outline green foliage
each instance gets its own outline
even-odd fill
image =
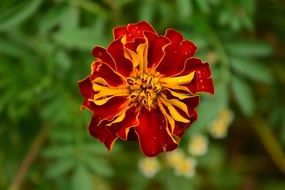
[[[20,189],[72,189],[76,190],[103,189],[185,189],[246,189],[248,184],[254,184],[253,189],[285,189],[284,181],[273,158],[275,156],[260,148],[268,139],[258,139],[248,128],[254,124],[254,118],[259,117],[269,126],[277,145],[284,146],[285,142],[284,63],[285,5],[282,1],[242,0],[115,0],[54,0],[50,1],[36,0],[21,1],[17,0],[2,0],[0,7],[0,138],[0,189],[8,189],[14,181],[24,159],[35,156],[25,175]],[[225,108],[234,112],[235,120],[229,132],[229,138],[219,141],[209,137],[209,150],[207,154],[197,158],[197,174],[192,178],[176,176],[174,172],[161,163],[165,161],[163,156],[159,157],[160,171],[154,178],[146,178],[138,168],[138,159],[142,157],[137,145],[125,143],[121,149],[119,143],[110,154],[103,145],[89,135],[87,128],[91,114],[86,111],[80,111],[81,98],[78,91],[77,81],[83,78],[90,70],[90,64],[94,58],[90,55],[93,45],[107,46],[112,37],[112,27],[147,19],[161,35],[165,29],[171,27],[181,31],[186,39],[192,40],[199,48],[197,55],[210,64],[215,84],[215,96],[201,96],[201,103],[198,108],[199,117],[186,134],[181,143],[181,149],[187,150],[187,144],[192,134],[201,133],[208,137],[211,123],[216,120]],[[38,151],[27,154],[39,136],[43,141]],[[41,136],[47,126],[51,127]]]

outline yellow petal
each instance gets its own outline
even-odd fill
[[[106,80],[101,77],[99,77],[95,78],[92,82],[95,83],[109,86],[109,85]]]
[[[95,100],[103,97],[115,95],[116,96],[126,96],[130,94],[130,90],[127,88],[115,88],[115,87],[113,88],[105,86],[102,86],[98,84],[94,83],[93,86],[93,90],[96,92],[100,92],[96,94],[95,93],[94,98]]]
[[[190,93],[191,93],[189,89],[185,86],[180,86],[175,84],[167,83],[161,83],[161,86],[165,88],[176,90],[180,90],[189,92]]]
[[[127,48],[124,48],[124,57],[128,59],[132,62],[133,66],[133,68],[137,67],[139,63],[139,58],[137,54],[133,51]]]
[[[101,106],[99,105],[103,105],[112,98],[115,96],[111,96],[113,97],[110,97],[102,99],[97,100],[93,99],[91,99],[89,100],[95,103],[95,104]]]
[[[177,107],[183,111],[189,116],[188,109],[186,104],[176,99],[170,99],[169,102],[173,105]]]
[[[175,122],[171,116],[167,113],[163,106],[161,101],[160,100],[159,98],[158,100],[158,105],[162,113],[165,117],[169,123],[171,127],[171,131],[173,131],[175,126]]]
[[[142,74],[143,71],[146,71],[147,65],[148,64],[147,59],[147,53],[148,47],[147,43],[142,43],[144,44],[141,44],[137,47],[136,52],[137,50],[137,54],[139,58],[139,70]]]
[[[121,39],[121,42],[124,46],[126,43],[126,35],[124,35]]]
[[[161,97],[160,98],[161,102],[166,105],[166,106],[168,109],[170,113],[170,114],[175,121],[177,121],[185,123],[191,122],[190,121],[182,116],[174,107],[170,102],[169,104],[169,101]]]
[[[125,119],[126,112],[128,108],[125,108],[115,120],[105,126],[110,126],[115,123],[119,123],[119,122],[123,121],[124,117]]]
[[[168,89],[167,89],[172,95],[181,100],[188,98],[194,97],[190,94],[188,94],[176,92],[172,90]]]
[[[175,126],[175,122],[172,117],[168,114],[167,113],[162,104],[160,100],[158,98],[158,105],[160,109],[160,110],[164,116],[166,120],[167,120],[170,125],[170,129],[169,130],[169,126],[168,124],[166,128],[167,132],[171,138],[172,138],[173,142],[178,143],[174,137],[173,138],[173,133]]]
[[[195,72],[194,71],[192,72],[187,75],[175,77],[166,77],[161,79],[161,82],[168,84],[171,84],[182,85],[190,83],[193,79],[195,75]]]

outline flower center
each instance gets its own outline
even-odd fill
[[[159,76],[158,78],[159,73],[154,74],[154,75],[146,73],[141,73],[141,74],[134,76],[130,76],[127,80],[128,85],[129,83],[129,89],[131,90],[130,99],[134,102],[140,103],[140,105],[145,106],[149,111],[150,109],[156,107],[154,103],[156,99],[159,92],[161,91],[162,87],[159,81]]]

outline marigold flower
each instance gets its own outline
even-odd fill
[[[138,165],[139,169],[145,177],[151,178],[155,176],[159,171],[160,169],[160,165],[157,159],[155,158],[144,158],[140,160],[139,161]]]
[[[219,113],[217,118],[215,120],[214,119],[210,125],[209,131],[212,137],[213,137],[218,139],[226,137],[227,133],[228,133],[228,129],[230,125],[234,118],[234,115],[231,110],[226,109],[224,110],[223,110]]]
[[[165,156],[166,160],[166,164],[171,167],[174,167],[185,160],[186,155],[185,154],[180,148],[177,149],[165,155],[166,157]]]
[[[184,40],[182,35],[173,29],[168,29],[164,35],[158,35],[151,25],[144,21],[113,29],[114,39],[106,49],[98,46],[95,46],[92,52],[96,58],[91,65],[91,73],[84,79],[79,82],[79,87],[84,100],[82,107],[90,110],[93,115],[89,127],[90,134],[101,141],[110,150],[115,141],[119,138],[123,140],[136,140],[139,142],[141,149],[146,156],[154,156],[162,152],[176,149],[185,131],[197,118],[196,108],[199,103],[199,98],[198,93],[203,92],[215,93],[208,63],[202,63],[200,59],[193,57],[197,49],[195,45],[190,41]]]
[[[195,156],[199,156],[204,155],[207,153],[208,149],[208,139],[204,136],[200,134],[195,134],[193,135],[192,135],[188,143],[188,147],[189,153]]]
[[[176,164],[178,165],[175,165],[174,170],[174,175],[175,173],[178,177],[179,176],[189,177],[189,178],[194,176],[196,172],[196,168],[197,162],[194,158],[190,157],[185,158],[183,161],[182,161]]]

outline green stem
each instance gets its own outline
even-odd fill
[[[252,126],[255,132],[258,136],[269,154],[272,160],[281,172],[282,171],[285,175],[285,156],[280,145],[272,132],[269,128],[267,122],[259,117],[256,117],[252,119]]]
[[[44,143],[47,138],[49,131],[51,127],[50,125],[44,125],[34,140],[30,148],[20,166],[17,172],[15,177],[12,181],[10,187],[9,186],[8,190],[19,190],[25,178],[26,174],[34,161],[36,158]]]

